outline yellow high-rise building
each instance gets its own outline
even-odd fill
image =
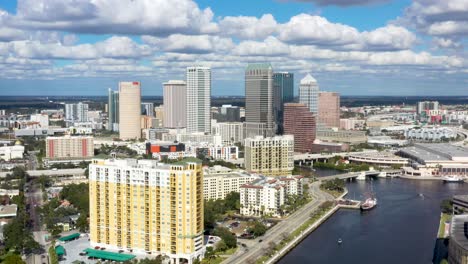
[[[136,253],[161,254],[170,257],[173,264],[185,259],[190,264],[197,258],[202,258],[204,254],[203,239],[203,182],[202,165],[200,161],[194,158],[171,164],[163,164],[153,160],[119,159],[93,160],[89,167],[90,215],[90,237],[91,245],[105,247],[111,249],[128,250]]]

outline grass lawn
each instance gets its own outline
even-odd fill
[[[237,248],[232,248],[225,250],[227,251],[216,252],[217,255],[231,255],[235,253],[236,252],[238,248],[236,247]]]
[[[202,264],[218,264],[222,262],[227,258],[224,257],[215,257],[217,258],[212,258],[208,259],[206,258],[201,261]]]
[[[444,238],[445,228],[445,222],[451,219],[451,215],[443,213],[442,214],[440,220],[439,228],[438,233],[438,238]]]

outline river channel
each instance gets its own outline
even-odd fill
[[[437,181],[410,180],[397,178],[380,178],[373,180],[347,182],[348,194],[347,198],[363,200],[371,185],[378,199],[378,206],[371,211],[362,213],[357,210],[340,210],[331,217],[285,256],[279,263],[327,263],[331,264],[356,263],[412,263],[432,263],[433,252],[439,223],[441,201],[454,195],[468,193],[468,184],[452,183],[445,183]],[[343,244],[336,243],[341,237]]]

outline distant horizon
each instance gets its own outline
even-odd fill
[[[468,98],[468,94],[448,95],[442,95],[444,96],[438,95],[383,95],[385,94],[379,95],[359,95],[341,94],[340,92],[340,97],[393,97],[397,98],[401,97],[418,98],[439,98],[464,97]],[[51,97],[107,97],[107,94],[101,95],[23,95],[17,94],[19,95],[2,95],[2,97],[34,97],[38,98]],[[245,97],[245,95],[211,95],[211,97]],[[142,93],[142,97],[163,97],[163,95],[143,95]],[[294,98],[299,97],[295,93]]]
[[[0,2],[0,69],[0,95],[104,95],[109,87],[116,89],[120,80],[133,80],[142,82],[142,93],[150,96],[162,94],[162,82],[185,79],[187,66],[205,66],[211,68],[212,94],[219,95],[243,95],[245,69],[251,63],[270,63],[274,72],[289,72],[294,74],[294,87],[297,92],[300,80],[310,73],[316,80],[321,90],[338,92],[344,95],[413,96],[420,94],[468,95],[468,54],[466,50],[468,38],[468,6],[460,4],[463,0],[260,0],[215,1],[203,0],[100,1],[86,0],[73,1],[42,0],[9,0]]]

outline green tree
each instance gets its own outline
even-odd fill
[[[440,207],[442,212],[448,214],[452,214],[453,210],[453,204],[451,200],[449,199],[444,199],[441,203]]]
[[[87,219],[87,214],[85,212],[81,212],[79,218],[77,220],[76,226],[80,231],[81,232],[87,232],[87,231],[89,227]]]
[[[227,250],[228,248],[226,244],[222,239],[221,241],[219,241],[216,245],[216,251],[221,252]]]
[[[222,239],[228,248],[236,248],[237,238],[229,231],[230,230],[224,227],[216,227],[213,232],[213,235],[218,236]]]
[[[228,194],[227,194],[225,199],[225,203],[226,207],[230,210],[239,210],[240,208],[240,193],[236,192],[232,192]]]
[[[263,223],[259,222],[255,222],[254,225],[248,230],[256,237],[261,236],[265,234],[267,230],[267,228]]]
[[[10,254],[12,255],[9,255],[4,259],[2,263],[7,264],[26,264],[21,258],[20,256],[15,254]]]
[[[76,207],[80,210],[82,210],[86,212],[89,212],[89,185],[86,183],[81,183],[79,184],[71,184],[64,187],[60,193],[60,195],[61,199],[65,199],[69,201]]]

